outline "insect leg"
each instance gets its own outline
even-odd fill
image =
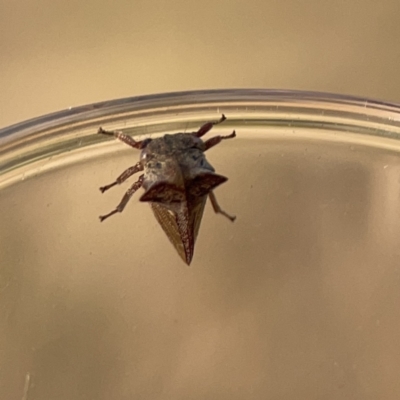
[[[218,213],[223,215],[232,221],[232,222],[235,221],[236,217],[229,214],[222,210],[218,203],[215,195],[213,191],[210,191],[208,195],[210,199],[211,203],[215,213]]]
[[[222,136],[221,135],[213,137],[205,141],[205,145],[206,149],[207,150],[216,145],[220,143],[222,140],[229,139],[236,137],[236,134],[234,130],[230,135]]]
[[[103,193],[107,190],[114,186],[118,184],[120,184],[126,180],[131,176],[136,173],[143,170],[144,168],[141,162],[137,162],[134,166],[131,167],[126,170],[113,182],[112,183],[102,187],[100,187],[100,191]]]
[[[221,123],[226,120],[226,118],[224,114],[222,114],[221,118],[217,121],[205,123],[206,124],[202,125],[198,131],[194,133],[194,135],[200,138],[201,137],[211,130],[213,126]]]
[[[107,218],[119,212],[122,212],[129,201],[135,192],[142,186],[143,182],[144,175],[141,175],[137,181],[129,188],[123,197],[120,203],[114,210],[107,214],[99,217],[101,222],[105,220]]]
[[[117,138],[126,144],[134,148],[141,149],[143,141],[136,141],[131,137],[125,134],[121,131],[107,131],[100,127],[98,131],[99,134],[102,134],[116,137]]]

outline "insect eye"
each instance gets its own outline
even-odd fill
[[[190,156],[191,157],[193,161],[195,161],[197,165],[203,167],[205,164],[205,159],[203,155],[204,154],[199,153],[196,151],[197,152],[193,152]]]
[[[141,147],[142,149],[146,147],[152,140],[153,139],[150,138],[143,140],[141,144]]]

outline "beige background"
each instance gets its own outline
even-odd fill
[[[147,207],[134,198],[122,216],[100,226],[97,216],[118,204],[126,185],[101,196],[97,187],[109,183],[138,156],[115,141],[108,157],[88,158],[86,163],[44,173],[3,190],[0,197],[0,400],[52,400],[211,399],[398,400],[400,396],[400,305],[400,247],[400,192],[398,148],[376,148],[356,143],[302,140],[300,128],[294,136],[273,130],[267,136],[250,137],[248,131],[237,126],[238,138],[215,148],[208,158],[218,171],[230,179],[217,193],[222,206],[239,217],[234,226],[213,214],[210,205],[206,210],[192,268],[183,266]],[[400,101],[400,1],[181,1],[108,1],[0,0],[0,127],[71,106],[134,95],[179,90],[238,87],[263,87],[328,91]],[[232,128],[228,121],[221,132]]]
[[[287,1],[270,0],[242,1],[205,1],[91,0],[26,0],[22,1],[0,0],[0,127],[68,107],[116,98],[158,92],[213,88],[250,87],[302,89],[337,92],[400,101],[400,47],[397,42],[400,35],[400,4],[397,0]]]

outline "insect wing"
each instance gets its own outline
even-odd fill
[[[182,259],[186,263],[186,256],[184,246],[180,235],[179,230],[174,213],[159,203],[151,203],[151,207],[155,216],[157,221],[160,225]]]
[[[174,211],[160,203],[151,203],[152,210],[158,222],[182,259],[186,264],[190,265],[194,251],[194,246],[199,230],[207,197],[206,195],[200,198],[192,198],[190,202],[183,202]]]
[[[189,210],[189,219],[191,227],[192,227],[194,242],[196,241],[199,231],[203,215],[206,202],[208,196],[206,195],[204,196],[192,199],[190,203],[191,203],[192,207]]]

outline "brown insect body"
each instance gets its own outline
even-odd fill
[[[191,261],[193,256],[195,242],[197,237],[208,193],[228,178],[214,173],[214,169],[207,161],[204,155],[205,145],[203,141],[192,134],[179,133],[174,135],[169,135],[153,140],[142,150],[141,159],[144,166],[144,175],[143,186],[145,193],[141,196],[140,201],[150,202],[153,211],[157,220],[181,257],[188,265]]]
[[[228,215],[220,208],[212,191],[219,185],[227,181],[226,177],[216,174],[214,169],[206,160],[204,152],[209,148],[217,144],[223,139],[235,137],[235,132],[227,136],[217,136],[204,142],[200,137],[210,130],[212,126],[225,120],[224,115],[219,121],[203,125],[196,133],[186,133],[168,134],[156,139],[148,139],[141,142],[137,142],[120,132],[107,132],[100,128],[99,133],[112,134],[131,146],[142,149],[139,163],[125,171],[115,182],[102,188],[102,192],[123,181],[136,172],[143,171],[143,175],[131,187],[127,192],[118,207],[110,213],[100,218],[102,221],[117,212],[121,212],[135,191],[142,186],[146,192],[141,196],[140,201],[150,203],[155,216],[158,222],[184,262],[189,265],[193,256],[194,248],[207,198],[210,198],[215,212],[221,213],[233,221],[235,217]]]

